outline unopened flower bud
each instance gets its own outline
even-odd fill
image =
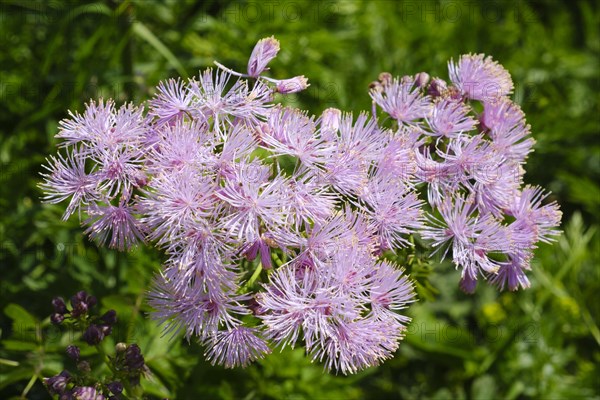
[[[61,297],[57,297],[52,300],[52,304],[54,308],[55,313],[64,314],[68,312],[68,310],[64,301]]]
[[[381,72],[378,77],[379,80],[383,86],[387,86],[388,85],[392,82],[393,78],[391,74],[387,72]]]
[[[122,353],[126,351],[127,347],[128,346],[124,343],[120,342],[116,344],[115,349],[117,353]]]
[[[72,296],[70,301],[73,309],[71,314],[75,319],[87,313],[89,307],[87,302],[88,294],[84,291],[79,291],[76,295]]]
[[[72,317],[77,318],[81,316],[86,314],[88,310],[87,304],[83,303],[78,303],[76,307],[73,307],[73,311],[71,313]]]
[[[121,382],[117,381],[115,381],[107,384],[107,387],[111,393],[117,395],[121,394],[123,390],[123,386]]]
[[[368,87],[369,88],[369,92],[381,93],[384,92],[384,88],[380,81],[374,81],[370,83]]]
[[[100,393],[93,387],[75,387],[72,392],[74,398],[78,400],[103,400],[104,396]]]
[[[66,352],[69,357],[70,358],[76,361],[79,359],[80,355],[80,350],[77,346],[73,345],[69,345],[66,349]]]
[[[337,133],[339,128],[341,117],[341,110],[334,108],[329,108],[324,110],[322,114],[320,127],[321,137],[326,140],[333,140]]]
[[[86,298],[86,302],[88,306],[88,308],[90,308],[94,307],[97,303],[97,299],[96,297],[92,295],[88,295]]]
[[[137,370],[141,369],[144,365],[144,358],[138,345],[132,344],[127,347],[125,354],[125,363],[129,370]]]
[[[57,325],[61,324],[64,320],[65,318],[63,314],[57,313],[53,313],[50,318],[52,324]]]
[[[400,78],[400,82],[403,87],[405,86],[409,88],[412,88],[414,85],[415,81],[413,77],[409,75],[405,75]]]
[[[74,305],[73,303],[84,302],[85,302],[86,299],[88,295],[86,291],[80,291],[71,297],[71,304]]]
[[[282,94],[287,94],[296,93],[306,89],[309,86],[307,78],[303,76],[297,76],[292,78],[278,81],[276,87],[276,91]]]
[[[104,336],[105,337],[111,334],[112,332],[112,328],[111,326],[102,324],[102,325],[97,326],[99,327],[101,331]]]
[[[87,373],[91,372],[91,367],[88,361],[82,360],[84,361],[80,361],[77,365],[77,369],[83,373]]]
[[[440,97],[447,89],[447,83],[443,80],[439,78],[433,78],[429,86],[428,90],[428,94],[432,97]]]
[[[60,394],[64,392],[69,381],[71,377],[68,371],[64,370],[59,374],[49,378],[45,378],[43,381],[47,387],[51,394]]]
[[[430,77],[426,72],[420,72],[415,75],[414,79],[414,83],[416,87],[421,88],[425,88],[429,81]]]
[[[104,337],[104,334],[100,327],[94,324],[91,324],[86,330],[83,335],[83,339],[89,344],[92,345],[96,345],[100,343]]]
[[[270,37],[259,40],[252,51],[248,64],[248,74],[252,77],[258,77],[261,73],[265,71],[267,64],[274,58],[275,58],[280,49],[280,44],[274,37]]]
[[[110,326],[116,324],[117,320],[117,314],[115,310],[110,310],[105,313],[105,314],[101,316],[101,320]]]

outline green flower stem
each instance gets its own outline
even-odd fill
[[[126,399],[141,399],[141,394],[142,394],[138,388],[135,388],[130,385],[129,380],[130,379],[126,378],[121,380],[121,384],[122,383],[124,388],[124,392],[127,393],[127,396],[123,396],[123,393],[121,396]]]
[[[137,399],[141,398],[141,394],[139,392],[136,388],[132,387],[127,376],[121,376],[115,368],[109,357],[104,350],[100,344],[95,346],[98,352],[103,358],[106,364],[109,368],[112,373],[113,377],[117,379],[122,383],[127,396],[121,395],[122,399],[131,399],[129,398]]]
[[[142,304],[144,296],[143,292],[137,296],[135,304],[131,314],[131,321],[135,321],[139,313],[140,308]],[[129,325],[128,323],[127,333],[126,337],[128,342],[129,343],[133,335],[134,324],[130,323]]]
[[[263,268],[262,267],[262,263],[259,262],[253,274],[248,282],[247,281],[246,287],[252,287],[259,276]]]
[[[38,377],[36,373],[35,375],[32,376],[27,385],[21,394],[22,398],[26,398],[26,397],[28,393],[31,389],[35,383]]]
[[[273,252],[272,255],[273,258],[277,267],[282,267],[280,266],[284,263],[276,252]]]
[[[95,346],[99,354],[100,354],[111,371],[113,375],[117,375],[117,372],[114,367],[109,357],[104,350],[100,344],[95,345]]]

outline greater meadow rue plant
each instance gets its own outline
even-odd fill
[[[49,157],[42,185],[47,203],[69,202],[63,219],[77,212],[92,240],[123,251],[139,243],[154,243],[169,256],[148,295],[155,317],[172,335],[183,332],[188,339],[196,337],[206,345],[206,358],[225,367],[245,366],[269,353],[272,346],[294,346],[302,342],[312,359],[322,361],[328,369],[348,374],[380,363],[394,354],[410,319],[401,311],[416,300],[412,282],[402,269],[383,256],[411,245],[411,234],[430,240],[438,254],[449,257],[461,272],[460,287],[471,294],[480,280],[486,280],[501,289],[527,288],[532,252],[538,242],[550,242],[557,234],[561,216],[557,203],[542,204],[547,194],[540,188],[523,185],[524,165],[534,143],[520,107],[508,98],[514,87],[508,72],[489,57],[467,54],[449,63],[450,82],[421,73],[397,78],[385,72],[369,88],[374,110],[355,115],[332,108],[315,117],[300,109],[273,104],[274,95],[298,92],[309,86],[303,75],[280,81],[266,76],[267,65],[279,52],[279,42],[273,38],[260,39],[250,58],[246,75],[218,65],[189,80],[171,79],[158,85],[155,97],[143,105],[125,104],[118,108],[112,100],[91,101],[83,112],[59,123],[60,154]]]

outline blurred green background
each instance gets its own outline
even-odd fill
[[[39,379],[73,367],[63,354],[71,339],[49,328],[50,300],[56,295],[67,297],[84,288],[101,299],[101,309],[115,308],[121,318],[113,339],[139,343],[154,377],[143,385],[150,398],[205,399],[363,399],[414,398],[453,399],[534,398],[547,399],[600,398],[599,382],[600,344],[599,318],[600,218],[599,6],[597,1],[317,1],[104,1],[94,2],[1,0],[0,13],[0,398],[49,398]],[[160,80],[177,76],[193,76],[216,60],[242,71],[256,40],[273,34],[281,41],[281,54],[271,65],[273,77],[308,76],[312,86],[305,92],[284,101],[317,112],[332,106],[356,112],[371,107],[366,87],[384,70],[398,76],[423,71],[447,79],[447,61],[469,51],[490,54],[511,72],[515,85],[515,99],[525,111],[537,144],[527,164],[526,182],[549,188],[564,211],[563,234],[555,245],[538,248],[529,291],[501,293],[481,285],[475,295],[467,296],[457,290],[459,274],[446,264],[412,271],[424,275],[432,288],[420,293],[421,301],[408,310],[414,321],[393,360],[350,377],[330,375],[304,357],[301,349],[279,352],[246,369],[228,370],[206,364],[200,345],[160,337],[160,329],[145,316],[148,310],[143,300],[147,284],[160,265],[160,254],[145,249],[123,254],[97,248],[84,237],[76,218],[60,222],[63,207],[42,205],[37,185],[44,157],[56,151],[57,123],[71,110],[81,111],[89,98],[114,97],[118,102],[147,100]]]

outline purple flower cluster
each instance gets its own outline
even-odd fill
[[[524,165],[534,143],[520,107],[508,98],[513,86],[509,73],[489,57],[481,55],[463,55],[457,63],[449,62],[450,84],[439,78],[432,79],[425,73],[393,79],[387,74],[382,74],[378,82],[372,83],[371,97],[395,122],[396,135],[418,135],[414,149],[417,182],[427,184],[428,201],[434,212],[427,216],[428,222],[419,232],[423,237],[432,240],[432,244],[450,255],[455,265],[462,270],[460,286],[467,293],[474,292],[479,276],[487,278],[501,289],[507,287],[511,290],[530,287],[525,272],[531,268],[530,261],[537,242],[550,242],[559,232],[555,228],[560,224],[561,214],[556,203],[541,204],[546,195],[540,187],[523,186]]]
[[[218,69],[205,71],[196,79],[161,82],[153,99],[139,107],[127,104],[117,109],[112,101],[87,104],[85,112],[60,123],[63,154],[49,159],[42,186],[48,203],[70,200],[64,218],[78,211],[91,238],[121,251],[139,242],[154,242],[166,252],[168,258],[149,295],[157,319],[170,331],[198,337],[206,346],[206,358],[225,367],[244,366],[270,352],[269,345],[290,346],[302,343],[312,358],[324,362],[327,368],[349,374],[391,358],[410,319],[399,312],[416,299],[412,284],[402,269],[381,258],[384,253],[406,247],[412,234],[419,234],[450,254],[455,264],[462,269],[461,288],[472,292],[479,275],[504,288],[528,287],[525,273],[537,241],[550,241],[561,218],[556,204],[542,205],[544,194],[539,188],[522,187],[523,165],[533,143],[521,109],[506,97],[513,88],[508,72],[488,57],[469,55],[450,65],[451,84],[423,73],[396,79],[384,72],[371,86],[373,114],[361,113],[357,116],[332,108],[315,117],[304,111],[273,104],[274,95],[298,92],[309,86],[303,76],[279,80],[264,75],[280,48],[274,37],[260,40],[252,52],[246,75],[217,64]],[[376,104],[392,118],[390,127],[377,119]],[[427,201],[419,199],[421,191],[427,191]]]

